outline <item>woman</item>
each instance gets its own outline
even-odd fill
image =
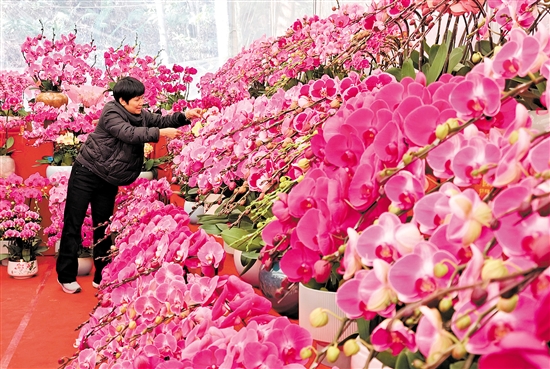
[[[76,280],[78,265],[77,251],[82,241],[81,230],[88,206],[91,205],[92,217],[94,228],[94,260],[95,270],[93,285],[97,289],[101,281],[101,273],[107,262],[105,258],[112,244],[110,237],[105,238],[105,225],[98,227],[108,221],[113,214],[115,198],[118,191],[118,186],[131,184],[139,175],[143,164],[144,152],[144,144],[148,142],[158,142],[160,137],[175,138],[182,134],[177,128],[190,123],[190,119],[200,117],[201,109],[190,109],[183,114],[178,112],[168,116],[154,114],[142,109],[145,86],[138,80],[131,77],[124,77],[117,82],[113,89],[114,101],[106,103],[94,132],[89,135],[73,165],[68,184],[67,197],[64,215],[64,224],[56,267],[58,281],[64,292],[72,294],[81,291],[81,287]]]

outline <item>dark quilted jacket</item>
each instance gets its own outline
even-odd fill
[[[176,128],[190,123],[181,112],[166,116],[150,113],[143,108],[140,115],[131,114],[119,102],[111,101],[106,104],[94,132],[89,135],[76,160],[101,178],[114,185],[127,185],[133,182],[140,174],[144,157],[144,144],[148,142],[159,142],[159,128],[172,127]]]

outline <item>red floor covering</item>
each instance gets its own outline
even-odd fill
[[[56,277],[54,256],[43,256],[38,258],[39,268],[38,274],[30,279],[16,280],[10,277],[5,266],[0,266],[0,369],[49,369],[58,368],[58,358],[71,355],[75,352],[73,345],[78,335],[77,327],[87,320],[89,314],[97,302],[96,294],[97,290],[91,286],[93,275],[77,277],[83,289],[80,294],[70,295],[63,292],[57,282]],[[228,255],[222,274],[236,274],[233,262],[232,255]],[[327,368],[322,365],[318,368]]]

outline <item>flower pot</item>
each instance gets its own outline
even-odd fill
[[[370,352],[369,349],[362,344],[358,338],[357,342],[361,350],[355,355],[351,356],[350,369],[363,369],[366,363]],[[368,368],[371,369],[382,369],[385,365],[374,357],[370,362]]]
[[[529,114],[532,119],[532,128],[536,129],[540,132],[550,131],[550,113],[546,110],[541,110],[539,111],[529,111]]]
[[[14,173],[15,173],[15,163],[14,159],[9,156],[5,155],[1,155],[3,156],[0,156],[0,177],[2,178],[6,178],[10,175]]]
[[[70,175],[72,168],[72,166],[58,166],[49,165],[46,169],[46,178],[50,178],[54,175],[60,173],[65,173],[67,177],[67,179]]]
[[[49,91],[45,91],[38,94],[35,99],[36,102],[42,102],[46,105],[53,106],[51,107],[59,108],[64,105],[68,103],[68,97],[61,92]]]
[[[148,180],[152,180],[154,177],[153,172],[151,171],[142,171],[139,176],[138,178],[144,178]]]
[[[184,210],[189,214],[190,218],[190,223],[193,224],[197,224],[198,222],[198,216],[204,214],[204,206],[201,205],[197,207],[197,202],[187,201],[185,201],[184,206]]]
[[[7,268],[7,273],[15,279],[24,279],[29,278],[37,274],[38,268],[37,260],[33,260],[28,262],[22,261],[9,261]]]
[[[298,317],[298,286],[295,284],[291,284],[289,288],[283,290],[282,294],[278,293],[283,283],[287,278],[280,268],[279,262],[275,262],[270,270],[266,270],[263,265],[260,267],[259,276],[260,288],[263,294],[272,304],[273,309],[280,314],[288,317],[294,319]]]
[[[255,287],[260,287],[259,274],[261,262],[257,260],[251,268],[247,272],[242,275],[241,274],[247,264],[243,264],[241,259],[242,251],[233,249],[234,250],[233,254],[234,264],[237,272],[242,280],[250,284]]]
[[[9,250],[7,247],[7,246],[9,243],[9,241],[2,240],[1,242],[0,240],[0,254],[9,254]],[[6,266],[8,266],[9,259],[8,258],[1,260],[1,265]]]
[[[317,308],[322,308],[330,311],[340,317],[346,316],[337,305],[335,300],[336,296],[336,292],[316,290],[299,283],[299,325],[311,333],[313,340],[319,344],[319,349],[324,347],[335,339],[342,323],[332,315],[328,314],[328,323],[322,327],[312,327],[309,318],[311,312]],[[342,354],[339,358],[336,363],[323,362],[324,365],[335,366],[342,368],[350,368],[350,358]],[[339,338],[342,339],[352,334],[357,332],[357,324],[352,322]]]
[[[78,276],[82,276],[89,275],[92,269],[93,265],[93,258],[90,256],[86,257],[79,257],[78,260],[78,269],[77,274]]]

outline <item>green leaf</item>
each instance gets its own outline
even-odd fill
[[[12,147],[14,143],[14,138],[12,137],[8,137],[8,139],[7,139],[5,144],[5,148],[8,149]]]
[[[417,50],[413,50],[410,55],[410,59],[412,60],[414,68],[417,69],[418,69],[419,63],[419,55],[420,55],[418,51]]]
[[[363,340],[368,341],[370,336],[370,321],[363,319],[365,318],[361,318],[356,320],[357,325],[358,329],[359,335]]]
[[[154,164],[154,160],[153,159],[149,159],[144,163],[144,167],[143,167],[145,171],[150,171],[152,169]]]
[[[207,233],[211,235],[219,235],[223,232],[222,231],[216,224],[201,224],[200,227],[202,229]]]
[[[402,78],[401,73],[401,69],[393,67],[385,71],[388,73],[392,75],[396,78],[396,80],[400,81]]]
[[[409,58],[406,60],[405,60],[403,64],[401,73],[403,78],[407,77],[407,76],[412,78],[415,79],[416,75],[416,73],[413,65],[413,61]]]
[[[449,57],[449,61],[447,71],[447,73],[451,73],[461,60],[464,54],[465,46],[461,46],[456,48],[452,50]]]
[[[481,40],[476,44],[476,48],[481,54],[485,56],[489,54],[493,51],[493,48],[491,46],[491,42],[487,40]]]
[[[447,44],[443,44],[437,49],[437,53],[434,58],[430,58],[430,62],[431,66],[426,76],[427,84],[429,84],[437,80],[443,70],[444,65],[446,61],[447,56],[448,48]],[[432,52],[434,51],[435,45],[431,51]]]
[[[436,45],[438,44],[434,45],[433,45],[428,53],[428,62],[429,60],[430,64],[433,64],[434,60],[437,58],[437,54],[439,50],[441,45]]]
[[[424,360],[423,356],[419,353],[411,353],[408,349],[404,349],[397,357],[395,367],[395,369],[417,369],[413,365],[414,360],[418,359],[424,361]]]
[[[253,233],[241,228],[233,227],[222,231],[221,235],[225,242],[231,247],[238,250],[242,251],[246,251],[259,250],[262,246],[261,241],[261,237],[256,237],[252,238]]]
[[[388,349],[387,351],[381,352],[376,355],[376,359],[383,363],[386,366],[393,368],[397,367],[396,366],[397,359],[398,357],[391,354],[391,353]]]

